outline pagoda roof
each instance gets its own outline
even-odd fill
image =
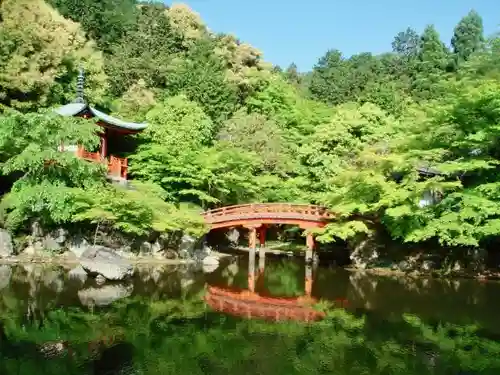
[[[147,123],[141,123],[127,122],[104,113],[91,106],[86,102],[84,94],[84,83],[85,81],[83,68],[81,68],[77,80],[77,94],[75,99],[73,102],[60,107],[54,110],[58,114],[67,117],[80,116],[87,115],[98,118],[102,125],[108,127],[124,130],[131,132],[137,132],[143,130],[147,127]]]
[[[67,117],[71,117],[85,114],[85,113],[89,114],[93,117],[97,118],[106,125],[113,127],[130,131],[139,131],[143,130],[147,127],[147,123],[141,123],[127,122],[122,120],[106,114],[96,109],[85,102],[73,102],[60,107],[54,111],[58,114]]]

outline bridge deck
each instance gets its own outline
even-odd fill
[[[321,223],[333,219],[334,215],[325,208],[317,205],[278,203],[263,203],[261,204],[247,204],[224,207],[207,211],[203,214],[205,219],[208,224],[219,226],[224,223],[235,223],[240,224],[244,222],[260,221],[263,223],[283,223],[298,224],[302,222]]]

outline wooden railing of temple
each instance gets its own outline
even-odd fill
[[[115,176],[119,176],[124,179],[127,179],[128,165],[128,160],[125,158],[121,158],[114,156],[110,156],[108,164],[108,170],[110,175]]]
[[[108,158],[103,158],[99,152],[89,152],[85,150],[82,146],[77,147],[76,155],[77,157],[88,161],[99,163],[107,164],[108,172],[109,176],[124,178],[122,179],[127,179],[128,167],[128,162],[127,158],[120,158],[112,155]]]
[[[257,221],[264,223],[290,223],[295,222],[300,224],[300,222],[315,223],[321,224],[335,218],[335,215],[323,207],[315,205],[303,204],[275,203],[259,203],[255,204],[246,204],[229,206],[210,210],[203,213],[206,222],[212,226],[212,228],[228,226],[235,224],[245,224],[246,222]]]

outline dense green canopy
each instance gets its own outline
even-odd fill
[[[205,208],[238,203],[278,201],[319,203],[342,215],[340,220],[328,226],[318,239],[327,242],[382,228],[395,240],[414,242],[432,240],[451,246],[479,246],[500,237],[500,177],[498,171],[500,129],[499,38],[484,38],[481,17],[473,10],[456,25],[449,50],[432,24],[420,32],[410,29],[395,33],[392,51],[379,55],[363,53],[347,58],[335,49],[326,52],[309,73],[299,73],[294,63],[284,70],[265,62],[260,51],[230,35],[211,33],[198,15],[183,4],[136,3],[132,0],[4,0],[0,6],[0,49],[0,102],[4,109],[0,119],[0,160],[3,174],[16,181],[2,200],[4,224],[19,231],[33,218],[40,217],[49,224],[104,221],[117,230],[138,234],[200,225],[198,216],[185,213],[184,204]],[[149,193],[122,191],[108,185],[94,167],[54,152],[61,140],[96,143],[90,127],[73,120],[65,120],[37,111],[67,103],[73,95],[79,65],[87,70],[89,101],[109,113],[131,121],[149,123],[148,129],[136,137],[136,149],[129,153],[131,177]],[[417,168],[433,168],[442,174],[422,179]],[[431,206],[420,201],[427,191],[435,198]],[[58,161],[47,167],[48,158]]]

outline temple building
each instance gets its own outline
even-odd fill
[[[107,164],[109,177],[113,179],[118,179],[127,180],[128,162],[127,158],[122,158],[112,154],[113,151],[117,150],[127,135],[135,134],[142,131],[147,127],[147,123],[139,123],[127,122],[104,113],[98,110],[87,103],[84,96],[84,73],[81,69],[78,79],[76,99],[70,103],[56,109],[55,112],[62,116],[71,117],[76,116],[86,118],[97,118],[97,123],[99,126],[100,146],[98,150],[86,150],[80,145],[61,145],[61,151],[74,152],[76,156],[90,161]]]

